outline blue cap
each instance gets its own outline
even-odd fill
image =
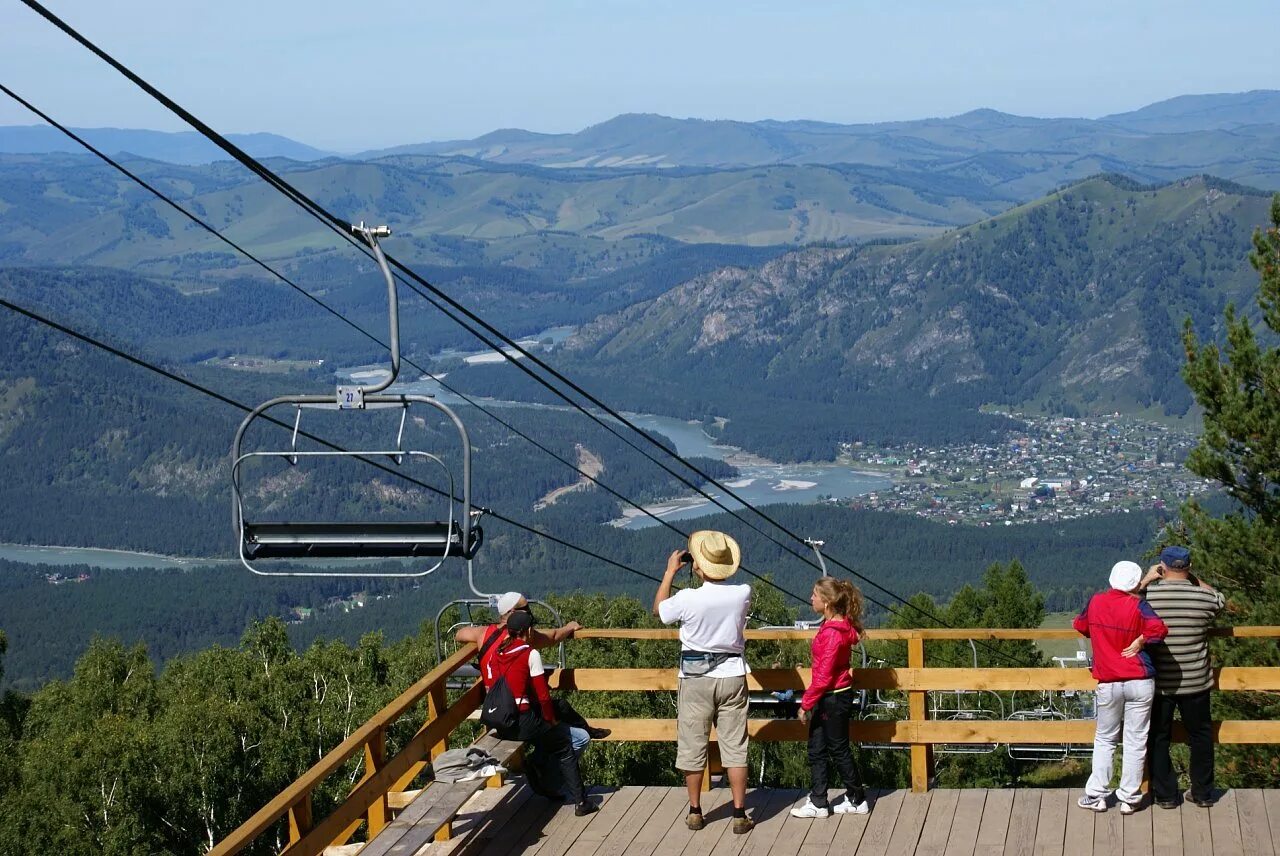
[[[1168,568],[1176,570],[1181,570],[1189,568],[1191,563],[1191,554],[1188,548],[1181,546],[1169,546],[1162,550],[1159,557],[1162,564]]]

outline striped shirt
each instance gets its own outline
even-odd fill
[[[1198,693],[1212,688],[1213,680],[1207,642],[1207,631],[1225,604],[1224,596],[1219,592],[1202,588],[1189,580],[1161,580],[1153,581],[1145,592],[1145,599],[1168,628],[1166,639],[1147,645],[1156,668],[1156,689],[1164,695],[1182,695]]]

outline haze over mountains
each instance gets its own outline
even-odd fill
[[[807,120],[750,122],[672,118],[648,114],[625,114],[574,133],[547,134],[518,129],[498,130],[472,140],[416,143],[356,154],[350,159],[369,160],[389,155],[418,154],[560,168],[607,168],[737,167],[770,164],[859,164],[977,178],[1023,201],[1068,181],[1105,171],[1122,172],[1145,181],[1166,181],[1189,173],[1206,172],[1261,187],[1280,188],[1280,91],[1258,90],[1244,93],[1180,96],[1135,110],[1094,119],[1022,117],[983,109],[951,117],[868,124],[846,125]],[[204,163],[220,155],[192,134],[90,129],[87,138],[106,149],[177,163]],[[0,128],[0,152],[25,153],[75,150],[75,146],[50,129],[35,127]],[[264,134],[231,136],[255,156],[315,160],[332,155],[280,137]]]

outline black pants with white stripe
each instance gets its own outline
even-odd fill
[[[1153,702],[1148,747],[1151,770],[1151,785],[1154,798],[1158,801],[1175,801],[1178,795],[1178,781],[1170,758],[1170,747],[1175,709],[1180,713],[1183,725],[1187,732],[1190,751],[1190,790],[1195,799],[1211,799],[1214,787],[1214,746],[1210,705],[1210,690],[1198,693],[1179,695],[1166,695],[1157,691]]]

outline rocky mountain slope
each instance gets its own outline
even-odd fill
[[[1246,307],[1257,279],[1247,261],[1249,235],[1266,217],[1268,195],[1199,177],[1149,190],[1119,178],[1094,178],[946,236],[907,244],[800,250],[753,269],[728,268],[701,276],[651,301],[596,320],[569,342],[574,362],[585,369],[619,373],[637,365],[663,379],[696,376],[705,385],[717,382],[797,400],[850,403],[882,391],[946,402],[1049,403],[1057,409],[1100,411],[1156,407],[1177,415],[1191,404],[1179,377],[1182,324],[1189,316],[1202,332],[1214,327],[1228,299]]]

